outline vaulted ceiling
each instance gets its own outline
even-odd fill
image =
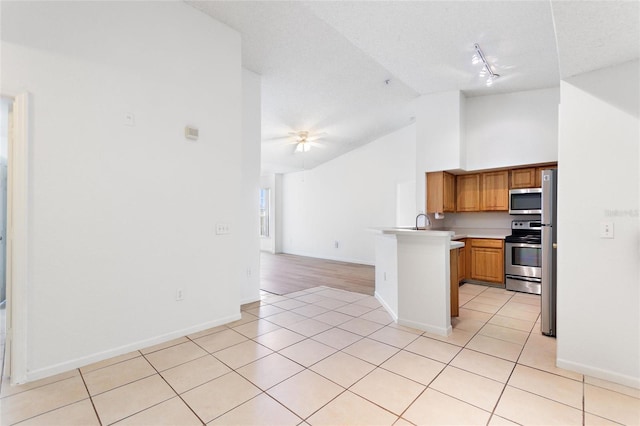
[[[562,78],[640,58],[640,10],[638,1],[512,1],[187,1],[191,5],[242,33],[242,66],[262,76],[262,173],[309,169],[411,123],[414,117],[413,100],[421,95],[459,89],[467,96],[478,96],[558,86]],[[490,88],[479,75],[482,65],[472,64],[475,42],[480,45],[495,72],[502,75]],[[307,152],[294,152],[294,140],[287,134],[302,130],[323,134],[316,147]]]

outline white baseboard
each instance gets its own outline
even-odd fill
[[[640,389],[640,377],[635,377],[622,374],[609,370],[605,370],[600,368],[565,360],[558,358],[556,362],[557,367],[572,371],[604,380],[616,383],[633,388]]]
[[[396,311],[395,313],[382,297],[376,292],[374,292],[374,296],[381,304],[387,312],[397,324],[398,320],[398,317]]]
[[[430,325],[414,321],[407,320],[403,320],[399,319],[397,324],[420,330],[430,333],[446,337],[452,333],[452,327],[450,326],[447,328],[437,327]]]
[[[233,315],[216,320],[200,324],[194,326],[135,342],[115,348],[67,361],[58,364],[35,370],[28,371],[26,375],[26,380],[16,384],[21,384],[63,373],[73,369],[78,368],[97,362],[155,345],[204,330],[226,324],[237,320],[241,318],[241,313]]]

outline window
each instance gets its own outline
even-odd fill
[[[259,216],[260,218],[260,237],[269,237],[270,206],[269,199],[270,201],[270,188],[261,188],[260,191]]]

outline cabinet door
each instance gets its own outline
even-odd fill
[[[457,212],[480,211],[480,174],[471,174],[469,175],[460,175],[456,176],[457,200]]]
[[[531,188],[536,187],[536,168],[524,168],[522,169],[514,169],[510,171],[510,189]]]
[[[444,212],[455,212],[456,192],[456,181],[455,176],[449,173],[443,173],[444,181],[444,185],[443,189],[444,199],[443,201],[444,205]]]
[[[535,177],[535,186],[533,187],[541,187],[542,185],[542,171],[544,170],[553,169],[557,169],[557,166],[547,166],[545,167],[538,167],[536,168]]]
[[[465,252],[466,247],[463,247],[458,249],[458,282],[462,282],[466,277],[466,250]]]
[[[427,191],[426,195],[427,203],[427,213],[455,212],[455,176],[445,172],[431,172],[426,174],[427,183],[426,184]]]
[[[450,250],[450,316],[455,317],[459,316],[459,290],[458,267],[458,249]]]
[[[444,195],[443,191],[444,179],[444,172],[431,172],[426,174],[426,187],[427,213],[443,212],[444,206]]]
[[[508,211],[508,179],[509,175],[507,170],[494,172],[482,173],[481,194],[481,201],[480,210],[485,211]]]
[[[502,284],[504,281],[504,243],[502,240],[490,239],[472,239],[470,252],[471,256],[471,279]]]

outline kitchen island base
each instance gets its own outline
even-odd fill
[[[444,336],[450,335],[452,331],[451,322],[450,252],[452,248],[462,247],[463,243],[451,241],[452,232],[444,231],[418,231],[391,229],[381,229],[376,236],[376,266],[375,277],[376,285],[375,296],[399,325],[405,326]]]

